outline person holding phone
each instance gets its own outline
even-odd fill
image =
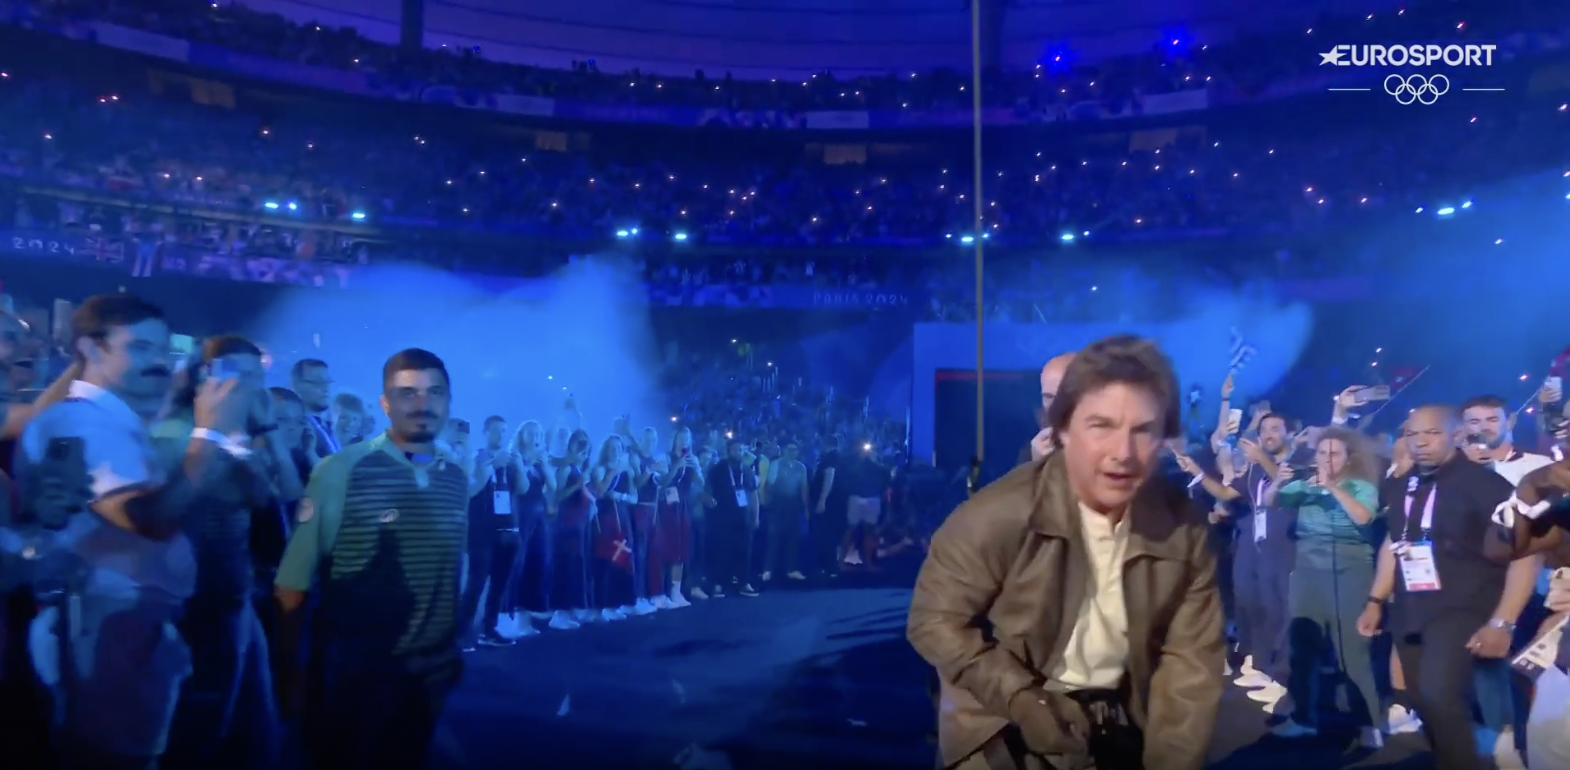
[[[1317,707],[1321,662],[1333,652],[1356,697],[1353,706],[1363,748],[1376,749],[1383,745],[1379,711],[1379,695],[1374,682],[1370,640],[1358,634],[1356,624],[1374,575],[1378,498],[1375,480],[1379,478],[1377,460],[1361,435],[1333,426],[1320,435],[1311,472],[1301,473],[1284,464],[1265,494],[1267,504],[1297,509],[1295,567],[1290,574],[1288,612],[1289,690],[1293,703],[1292,716],[1272,730],[1278,737],[1297,738],[1317,735],[1319,722]]]
[[[175,390],[167,413],[151,430],[166,467],[175,467],[193,439],[195,390],[205,381],[236,381],[252,403],[243,431],[225,438],[247,449],[244,463],[231,466],[223,494],[199,496],[186,520],[197,563],[196,591],[177,626],[192,649],[192,675],[183,685],[164,765],[178,769],[250,762],[262,767],[275,765],[280,729],[274,703],[271,658],[264,628],[251,600],[255,589],[251,548],[252,510],[301,498],[302,486],[287,448],[279,441],[267,441],[278,429],[271,396],[266,390],[261,348],[241,336],[222,336],[205,339],[198,358],[181,373],[188,379]]]
[[[45,562],[73,566],[59,576],[77,612],[50,607],[34,621],[34,638],[70,647],[69,641],[112,633],[115,643],[56,657],[60,667],[42,673],[61,707],[56,737],[69,766],[126,767],[152,764],[164,753],[181,684],[191,668],[190,650],[175,628],[188,600],[197,590],[197,562],[186,532],[194,502],[232,494],[232,478],[247,452],[233,436],[243,434],[254,401],[239,379],[208,379],[196,387],[192,402],[192,439],[172,468],[159,463],[147,425],[165,402],[173,372],[169,354],[170,333],[160,308],[134,295],[122,293],[89,298],[73,314],[71,346],[82,374],[70,386],[70,397],[41,411],[22,434],[18,462],[24,468],[41,463],[53,439],[79,439],[92,484],[91,516],[72,516],[45,548],[60,555]]]

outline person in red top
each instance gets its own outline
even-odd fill
[[[557,468],[556,501],[558,509],[551,587],[552,609],[572,615],[580,622],[589,618],[588,576],[589,535],[594,501],[588,487],[588,470],[590,443],[589,435],[581,429],[570,434],[564,458],[564,464]]]

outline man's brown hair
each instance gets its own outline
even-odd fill
[[[1179,389],[1173,367],[1167,356],[1151,341],[1132,335],[1114,335],[1095,342],[1081,350],[1068,367],[1056,397],[1046,416],[1047,426],[1053,429],[1055,442],[1061,446],[1061,437],[1080,401],[1089,394],[1113,384],[1122,384],[1147,390],[1163,408],[1164,413],[1160,427],[1160,439],[1171,439],[1183,435]]]

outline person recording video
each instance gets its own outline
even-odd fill
[[[71,323],[71,348],[82,374],[69,387],[69,398],[40,411],[22,434],[17,461],[27,507],[9,533],[24,542],[29,581],[49,605],[34,622],[32,659],[39,675],[57,701],[56,740],[69,767],[146,766],[163,754],[180,684],[190,669],[190,653],[174,625],[196,585],[196,564],[189,539],[181,532],[191,503],[224,483],[236,458],[234,435],[243,431],[250,400],[238,379],[209,380],[197,389],[193,403],[193,439],[177,467],[168,472],[156,459],[147,425],[165,402],[171,378],[170,333],[160,308],[130,293],[92,297],[76,310]],[[73,473],[88,489],[72,500],[69,486]],[[100,640],[90,650],[75,649],[73,640]]]

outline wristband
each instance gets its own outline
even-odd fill
[[[1383,606],[1387,601],[1387,599],[1382,599],[1371,595],[1367,597],[1367,603],[1374,605]]]
[[[202,440],[212,442],[225,452],[238,459],[244,459],[250,456],[251,450],[229,436],[208,428],[197,427],[192,430],[191,435],[192,440]]]

